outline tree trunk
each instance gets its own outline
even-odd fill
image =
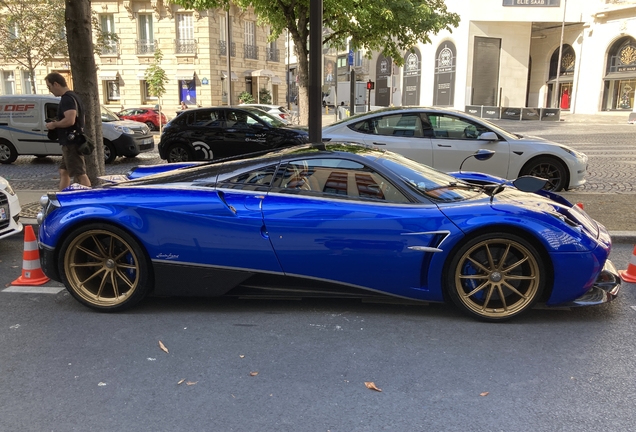
[[[66,5],[65,14],[67,37],[74,91],[80,96],[84,106],[85,114],[85,134],[93,138],[97,149],[90,155],[86,157],[87,173],[93,186],[99,185],[98,176],[104,175],[104,150],[101,123],[101,107],[98,90],[98,84],[92,39],[91,4],[89,0],[65,0]]]
[[[294,41],[298,67],[298,107],[300,124],[304,125],[308,125],[309,114],[308,97],[309,73],[308,49],[306,47],[308,39],[308,33],[305,29],[304,33],[299,35],[298,31],[292,31],[292,37]]]

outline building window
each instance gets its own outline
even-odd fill
[[[103,81],[106,89],[105,93],[107,96],[107,103],[115,102],[120,100],[120,89],[119,82],[114,80],[107,81]]]
[[[614,43],[610,48],[608,56],[604,79],[603,110],[633,110],[635,101],[636,77],[636,40],[629,36],[625,36]]]
[[[117,55],[117,37],[115,31],[114,18],[114,14],[101,14],[100,17],[101,35],[104,42],[102,49],[102,55]]]
[[[268,43],[266,50],[266,61],[278,62],[280,61],[280,57],[279,50],[277,47],[277,40],[275,39]],[[271,38],[272,33],[271,29],[269,32]]]
[[[156,103],[157,100],[158,102],[158,97],[154,95],[150,92],[149,84],[146,80],[142,80],[141,82],[142,96],[142,103],[147,104],[152,104]]]
[[[141,55],[154,53],[155,49],[155,44],[153,30],[153,23],[152,14],[138,14],[139,30],[139,38],[137,42],[137,54],[141,54]]]
[[[258,59],[258,48],[255,41],[255,22],[251,21],[245,21],[244,48],[244,57],[250,59]]]
[[[13,39],[17,39],[19,35],[19,30],[18,23],[16,22],[11,22],[11,19],[8,25],[9,27],[8,32],[9,30],[9,38],[13,40]]]
[[[33,89],[31,83],[30,76],[31,78],[29,71],[22,71],[22,94],[33,94]],[[36,83],[36,92],[37,90],[37,81]]]
[[[221,15],[219,22],[220,22],[220,28],[219,51],[219,55],[223,56],[227,55],[227,38],[226,17]],[[230,55],[235,58],[236,54],[235,43],[231,41]],[[231,19],[230,22],[230,35],[232,30],[231,27]]]
[[[11,71],[3,71],[3,91],[5,95],[11,95],[15,94],[15,77],[13,72]]]
[[[180,13],[176,15],[177,33],[177,37],[175,50],[177,54],[194,54],[196,45],[194,38],[193,16],[189,13]]]

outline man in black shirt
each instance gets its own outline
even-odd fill
[[[78,113],[83,111],[79,97],[67,87],[66,79],[58,73],[49,73],[45,78],[46,85],[50,92],[55,96],[60,96],[61,100],[58,106],[57,121],[46,123],[46,127],[50,130],[57,129],[59,142],[62,147],[63,153],[62,161],[59,168],[60,178],[59,190],[62,190],[71,185],[71,178],[75,178],[77,182],[85,186],[91,186],[91,182],[86,173],[86,169],[84,157],[78,150],[78,144],[73,142],[69,135],[70,132],[76,130],[76,124]]]

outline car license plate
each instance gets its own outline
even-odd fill
[[[142,140],[142,144],[148,144],[153,143],[153,138],[147,138]]]
[[[7,212],[4,207],[0,207],[0,220],[3,221],[7,219]]]

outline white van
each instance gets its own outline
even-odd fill
[[[11,164],[20,155],[33,155],[39,157],[51,155],[62,155],[62,149],[57,141],[52,141],[47,138],[46,119],[57,119],[57,110],[60,98],[50,95],[12,95],[8,96],[0,96],[0,164]],[[102,106],[101,113],[105,163],[110,163],[118,156],[133,157],[142,152],[154,150],[154,140],[148,127],[143,123],[127,120],[120,120],[113,112]]]

